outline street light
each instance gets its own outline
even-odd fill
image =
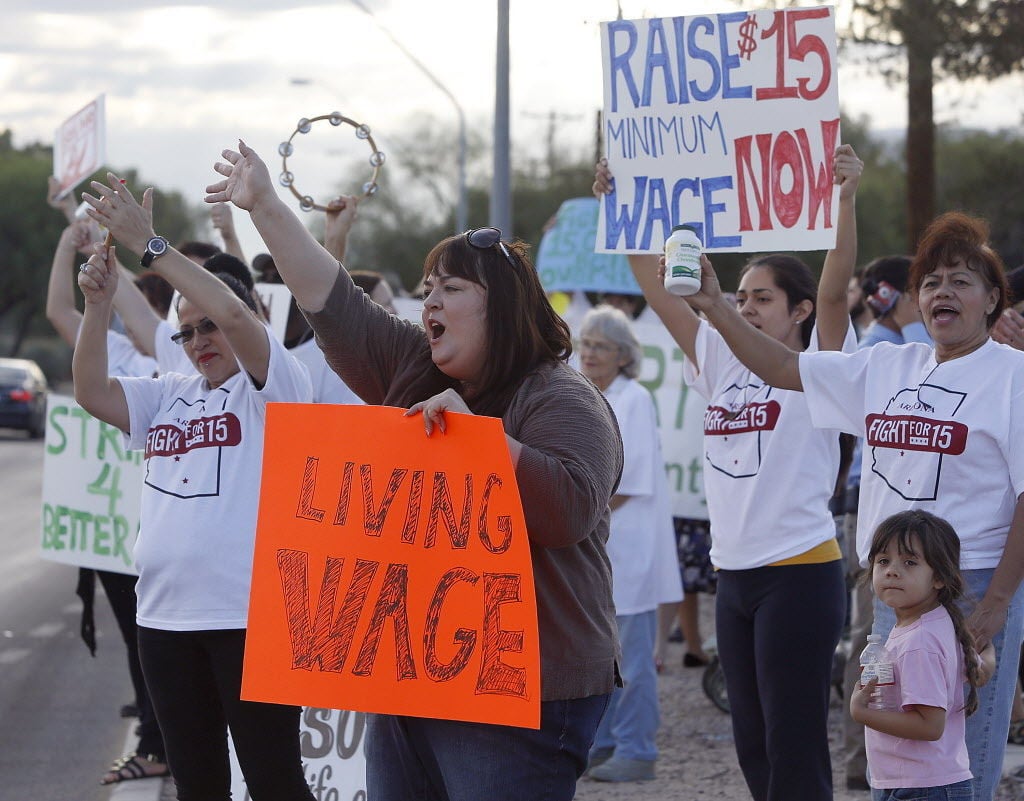
[[[463,109],[450,90],[413,54],[387,29],[377,19],[371,10],[360,0],[350,0],[353,4],[373,19],[374,23],[411,62],[450,100],[457,112],[459,124],[458,167],[458,200],[456,212],[455,234],[463,233],[468,227],[468,221],[466,177],[466,121]]]

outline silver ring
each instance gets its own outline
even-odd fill
[[[79,265],[79,270],[84,273],[88,271],[89,264],[88,262],[84,262]]]

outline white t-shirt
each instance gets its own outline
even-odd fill
[[[189,359],[184,348],[171,340],[171,336],[178,333],[177,329],[165,320],[161,320],[158,324],[154,336],[154,351],[160,374],[171,373],[177,373],[188,376],[197,374],[195,367]]]
[[[1024,353],[989,340],[982,347],[963,357],[937,363],[933,349],[919,342],[896,346],[885,342],[850,355],[830,353],[801,354],[800,375],[815,426],[838,428],[864,438],[857,537],[858,555],[865,566],[873,530],[886,518],[905,509],[922,509],[948,520],[961,539],[961,568],[968,569],[994,568],[1001,557],[1017,499],[1024,487]]]
[[[145,450],[146,468],[140,516],[141,524],[134,555],[139,572],[137,621],[141,626],[174,631],[245,628],[246,624],[261,475],[265,411],[268,402],[310,402],[311,394],[308,372],[268,333],[271,348],[267,383],[258,391],[243,369],[212,391],[201,374],[166,373],[157,378],[120,378],[130,410],[129,448]]]
[[[108,376],[143,376],[152,377],[156,372],[156,364],[155,360],[143,354],[135,347],[130,338],[119,332],[108,329],[106,335],[108,368],[107,372]],[[81,323],[76,334],[76,346],[81,333]]]
[[[362,401],[327,364],[323,351],[319,347],[312,338],[292,348],[288,351],[299,360],[308,370],[312,384],[313,403],[350,404],[363,405]]]
[[[619,375],[604,393],[616,416],[623,443],[624,465],[617,493],[630,497],[611,513],[610,534],[606,549],[612,565],[614,603],[618,615],[631,615],[656,609],[658,604],[680,601],[683,595],[676,551],[668,481],[665,473],[654,403],[650,393],[635,380]]]
[[[152,377],[157,371],[156,361],[140,352],[134,345],[129,337],[114,331],[108,330],[107,335],[108,369],[108,376],[129,376]]]
[[[696,338],[697,366],[684,361],[684,380],[709,401],[704,418],[705,488],[711,526],[711,562],[718,568],[732,570],[751,569],[796,556],[835,537],[835,525],[827,504],[834,491],[840,459],[838,431],[814,428],[803,393],[771,388],[745,367],[732,353],[722,336],[702,319]],[[852,351],[856,343],[851,326],[843,348]],[[808,351],[818,350],[816,327]]]

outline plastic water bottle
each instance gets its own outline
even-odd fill
[[[872,634],[867,636],[867,645],[860,655],[861,676],[860,683],[865,686],[872,678],[877,677],[877,683],[871,695],[868,705],[870,709],[894,711],[900,708],[895,698],[895,683],[894,666],[891,656],[882,642],[881,635]]]
[[[664,286],[670,292],[679,296],[691,295],[699,291],[701,286],[701,271],[700,258],[702,251],[702,244],[694,228],[686,225],[676,225],[665,244],[665,273]]]

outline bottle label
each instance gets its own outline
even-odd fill
[[[666,248],[666,262],[670,264],[681,263],[691,265],[699,265],[701,250],[700,246],[696,244],[684,242],[674,242],[670,241]]]
[[[699,264],[696,268],[683,264],[675,264],[670,269],[668,277],[675,278],[700,279],[700,269]]]
[[[872,678],[877,677],[878,680],[876,686],[886,686],[895,684],[894,669],[893,663],[889,662],[872,662],[862,666],[861,674],[861,684],[866,685]]]

